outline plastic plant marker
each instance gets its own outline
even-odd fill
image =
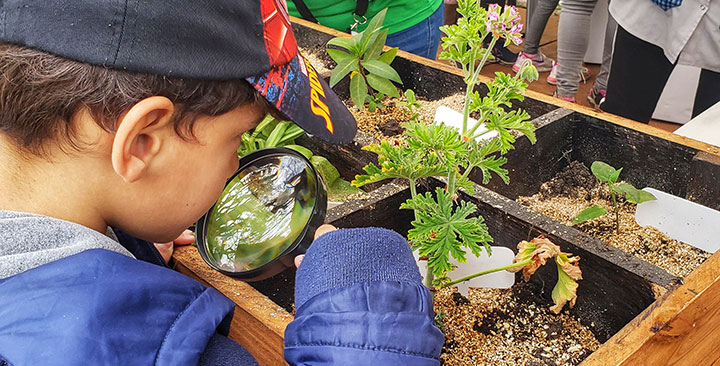
[[[651,188],[642,189],[656,196],[656,200],[641,203],[637,205],[635,220],[641,226],[652,226],[674,239],[694,246],[705,251],[713,253],[720,249],[720,211],[715,210],[670,194]]]
[[[448,273],[451,280],[458,279],[479,272],[505,266],[512,264],[515,253],[509,248],[497,246],[492,246],[492,256],[488,256],[484,251],[478,258],[473,255],[467,255],[467,263],[460,263],[453,258],[449,261],[458,268]],[[461,282],[455,285],[463,296],[467,296],[468,288],[472,287],[479,288],[509,288],[515,284],[515,274],[504,270],[500,271],[476,277],[467,281]],[[427,260],[419,260],[419,256],[415,250],[414,255],[421,273],[426,273]]]
[[[435,113],[434,120],[435,123],[443,123],[448,126],[451,126],[460,130],[462,130],[462,126],[463,114],[448,107],[442,105],[437,108]],[[476,138],[477,142],[481,139],[490,139],[498,135],[497,131],[492,131]],[[487,130],[484,125],[479,127],[475,133],[478,134]],[[478,122],[470,117],[467,124],[471,126]]]

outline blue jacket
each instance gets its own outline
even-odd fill
[[[176,272],[103,249],[92,249],[61,259],[4,279],[0,281],[0,359],[16,366],[29,365],[196,365],[215,331],[227,332],[234,304],[218,292]]]
[[[365,282],[324,292],[310,299],[297,310],[295,320],[288,325],[285,334],[285,358],[292,365],[324,366],[337,365],[362,365],[385,366],[405,365],[420,366],[438,366],[444,335],[434,326],[431,294],[427,288],[419,284],[387,281]]]

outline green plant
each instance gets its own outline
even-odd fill
[[[482,40],[487,33],[486,29],[502,28],[495,23],[507,17],[509,24],[516,22],[508,9],[503,16],[494,17],[478,6],[476,0],[461,1],[459,5],[460,18],[457,26],[446,26],[440,29],[450,36],[443,39],[445,48],[451,49],[450,55],[463,64],[467,89],[463,127],[461,131],[443,124],[428,124],[417,120],[417,113],[413,110],[419,106],[413,92],[406,92],[406,101],[401,104],[408,108],[413,118],[403,125],[405,129],[402,142],[395,144],[384,142],[369,145],[363,148],[378,154],[378,166],[372,163],[364,168],[366,174],[357,176],[352,183],[357,186],[390,178],[403,178],[409,180],[412,197],[400,207],[414,210],[415,216],[408,238],[420,255],[428,257],[427,285],[432,288],[434,277],[437,285],[447,280],[447,272],[451,270],[450,255],[462,263],[466,260],[464,247],[477,256],[484,247],[489,254],[492,240],[481,217],[475,215],[478,208],[465,202],[455,204],[458,188],[464,188],[472,193],[473,185],[467,177],[475,167],[482,172],[484,184],[488,183],[493,173],[508,183],[507,171],[501,167],[507,160],[501,156],[511,149],[515,139],[513,131],[522,133],[534,142],[534,127],[529,121],[529,115],[523,111],[506,111],[503,106],[511,106],[513,100],[522,100],[522,94],[527,86],[522,79],[531,65],[525,67],[515,78],[499,73],[494,80],[488,83],[489,93],[483,98],[474,89],[480,69],[490,54],[482,49]],[[423,177],[446,177],[447,187],[423,194],[417,194],[416,182]],[[480,118],[474,126],[467,128],[467,118],[470,112],[478,112]],[[490,131],[496,131],[499,136],[477,143],[476,138]],[[504,33],[492,33],[492,44]],[[485,132],[476,132],[482,124],[486,128]],[[506,24],[507,29],[517,29]],[[475,66],[479,58],[481,65]]]
[[[268,147],[285,147],[298,151],[311,161],[316,170],[320,175],[327,188],[328,200],[333,201],[345,201],[348,196],[362,192],[363,191],[351,185],[348,181],[341,179],[338,170],[324,157],[313,154],[311,150],[295,143],[295,139],[305,134],[301,128],[292,122],[288,121],[281,121],[276,119],[270,115],[267,115],[256,128],[243,134],[242,139],[242,144],[238,150],[238,155],[241,157],[253,151]]]
[[[616,183],[623,168],[616,169],[608,164],[601,161],[594,161],[591,166],[591,170],[593,174],[599,181],[607,183],[613,205],[615,216],[614,225],[616,232],[619,232],[619,208],[617,201],[616,194],[625,194],[625,199],[630,202],[636,204],[657,199],[650,193],[636,188],[632,185],[628,183]],[[607,211],[604,207],[596,205],[592,205],[579,213],[575,218],[572,223],[574,225],[597,218],[605,214]]]
[[[396,55],[398,48],[394,48],[382,53],[389,31],[382,26],[387,9],[383,9],[372,18],[365,30],[348,38],[338,37],[331,39],[326,46],[328,54],[338,64],[331,73],[330,86],[334,86],[349,74],[350,78],[350,93],[353,103],[361,110],[367,102],[369,112],[374,112],[376,108],[385,108],[381,101],[385,95],[399,97],[398,90],[392,82],[402,83],[398,74],[390,65]]]
[[[482,217],[478,215],[476,206],[464,201],[458,202],[458,191],[461,187],[472,194],[474,186],[467,176],[476,168],[481,171],[483,184],[487,184],[493,174],[499,176],[505,183],[509,183],[508,171],[501,167],[507,160],[501,156],[514,147],[516,133],[521,133],[535,143],[534,127],[529,121],[529,115],[524,111],[506,111],[512,104],[512,100],[522,100],[527,85],[524,80],[537,79],[537,72],[531,64],[525,64],[515,78],[498,72],[495,79],[487,83],[489,91],[483,98],[473,89],[479,82],[479,71],[490,55],[482,46],[482,40],[487,34],[492,33],[491,48],[500,36],[515,40],[519,40],[519,34],[511,33],[520,29],[516,24],[519,19],[514,8],[506,8],[502,14],[488,12],[478,6],[477,0],[459,0],[459,25],[440,28],[449,36],[444,38],[445,56],[462,64],[467,85],[462,130],[439,124],[428,124],[419,120],[415,110],[420,106],[411,90],[405,93],[406,101],[397,103],[409,109],[412,119],[404,125],[403,139],[399,143],[380,142],[363,148],[378,154],[378,165],[371,163],[364,167],[365,174],[356,176],[352,184],[357,186],[392,178],[400,178],[409,180],[411,198],[401,205],[401,209],[413,209],[415,217],[407,236],[410,243],[429,264],[424,283],[430,288],[447,286],[483,274],[478,274],[456,281],[450,281],[446,274],[453,269],[451,257],[462,263],[466,261],[466,249],[478,257],[484,249],[490,256],[492,239]],[[558,258],[561,252],[557,250],[539,249],[538,253],[521,250],[522,255],[529,255],[511,266],[493,270],[519,268],[545,261],[551,252]],[[444,177],[447,186],[419,195],[416,186],[418,180],[427,177]],[[480,117],[475,125],[467,127],[469,114],[475,112]],[[479,141],[475,139],[491,131],[498,132],[496,137]],[[562,294],[575,293],[568,290],[568,281],[559,284]],[[559,306],[575,297],[561,295]],[[485,131],[477,130],[484,125]]]

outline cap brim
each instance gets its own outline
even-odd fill
[[[264,75],[247,78],[251,85],[279,110],[308,133],[332,143],[341,144],[351,142],[355,135],[357,127],[356,121],[340,99],[299,52],[288,63],[274,67]]]

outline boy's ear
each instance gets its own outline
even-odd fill
[[[116,173],[129,183],[136,181],[143,175],[152,160],[160,149],[163,141],[163,130],[171,123],[174,110],[174,104],[168,98],[160,96],[153,96],[144,99],[133,105],[130,109],[118,122],[117,130],[113,139],[111,158],[113,167]]]

